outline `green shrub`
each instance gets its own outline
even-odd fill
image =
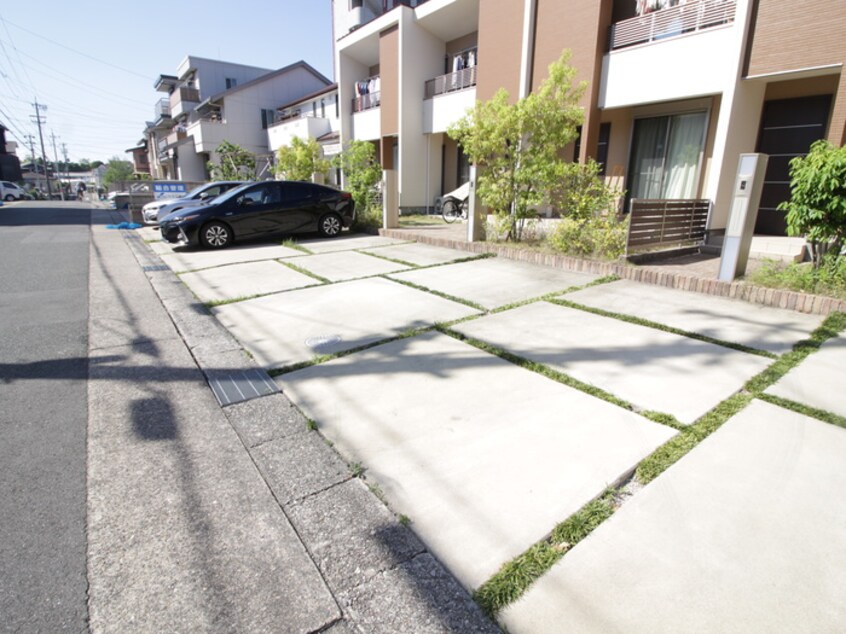
[[[628,218],[619,221],[615,215],[601,215],[580,220],[568,217],[562,218],[553,231],[548,235],[547,240],[551,247],[560,252],[570,255],[603,259],[616,259],[624,255],[628,228]]]
[[[356,207],[356,215],[354,224],[354,228],[363,229],[377,229],[382,227],[383,219],[383,213],[381,207],[371,201],[362,208]]]
[[[794,263],[786,264],[771,260],[766,260],[762,267],[748,276],[749,281],[758,285],[775,288],[782,288],[798,291],[846,299],[846,259],[830,253],[823,257],[819,267],[815,269],[812,263]]]

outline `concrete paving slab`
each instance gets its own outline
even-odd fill
[[[250,350],[258,363],[267,368],[276,368],[311,359],[316,355],[333,353],[380,341],[412,328],[432,326],[435,322],[459,319],[477,313],[472,308],[381,278],[362,280],[303,289],[216,307],[212,311],[224,326]]]
[[[773,360],[709,343],[545,302],[539,302],[457,325],[457,331],[507,350],[522,357],[541,363],[624,399],[640,408],[672,414],[682,423],[689,424],[741,388],[747,380],[765,369]]]
[[[145,241],[156,240],[161,241],[161,234],[157,226],[144,226],[135,230],[135,231],[138,236]]]
[[[309,276],[291,269],[274,260],[236,264],[182,274],[180,278],[202,302],[215,302],[268,294],[319,284],[320,282]],[[298,264],[305,258],[297,260]]]
[[[765,392],[788,399],[842,416],[846,418],[846,401],[843,391],[846,375],[846,336],[842,334],[829,340],[821,346],[820,350],[806,358],[798,367],[794,368]]]
[[[174,255],[175,253],[173,245],[164,241],[159,238],[157,242],[147,242],[147,247],[154,253],[161,256],[166,255]]]
[[[172,254],[162,256],[162,260],[174,271],[178,273],[203,269],[230,264],[295,257],[304,256],[304,252],[277,244],[242,245],[237,244],[229,248],[222,250],[213,250],[191,249],[184,247],[174,248]]]
[[[393,342],[277,378],[285,394],[305,412],[348,460],[362,463],[367,479],[380,487],[394,511],[409,516],[414,531],[467,588],[477,588],[503,564],[544,536],[557,524],[635,467],[636,463],[676,433],[670,429],[523,369],[442,334],[430,333]]]
[[[376,255],[406,262],[420,266],[429,266],[447,263],[474,256],[475,254],[468,252],[420,243],[407,243],[399,245],[365,249],[365,253],[371,253]]]
[[[224,409],[225,414],[247,448],[252,448],[275,439],[306,432],[307,428],[307,422],[304,416],[290,402],[284,395],[280,394],[270,396],[233,405]]]
[[[789,351],[795,343],[805,338],[822,323],[823,317],[758,305],[743,301],[639,283],[626,280],[621,280],[609,284],[581,290],[567,295],[567,300],[612,312],[635,316],[679,329],[746,346],[779,354]]]
[[[531,587],[525,596],[503,612],[500,620],[512,634],[575,632],[839,632],[846,621],[846,603],[841,599],[846,579],[846,511],[841,503],[846,485],[846,430],[756,400],[635,496]]]
[[[450,295],[471,301],[488,309],[492,309],[512,303],[541,296],[549,293],[562,292],[571,287],[585,285],[597,279],[596,275],[568,271],[497,258],[487,258],[457,264],[396,274],[390,276]]]
[[[344,233],[336,238],[322,239],[324,238],[304,239],[298,239],[298,244],[314,254],[340,251],[361,249],[393,245],[406,243],[408,241],[374,235],[351,233]]]
[[[382,259],[354,251],[340,251],[307,256],[295,260],[296,265],[316,275],[334,282],[407,270],[409,266]]]

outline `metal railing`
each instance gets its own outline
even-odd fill
[[[609,49],[613,50],[673,37],[731,23],[735,20],[736,0],[699,0],[674,7],[663,9],[641,16],[621,21],[611,26],[609,40]]]
[[[477,82],[477,65],[454,72],[443,75],[430,80],[426,81],[424,99],[431,99],[435,96],[475,86]]]
[[[705,241],[707,222],[711,207],[711,201],[707,199],[633,199],[630,203],[630,219],[626,250],[626,255],[638,252],[657,250],[674,247],[697,246]]]
[[[364,111],[375,108],[380,107],[381,103],[381,92],[373,92],[375,93],[370,93],[354,98],[352,104],[353,113],[363,112]]]

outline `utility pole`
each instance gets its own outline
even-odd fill
[[[60,163],[59,163],[57,150],[56,145],[56,139],[55,135],[51,129],[51,137],[57,174],[57,178],[61,199],[63,201],[65,200],[64,193],[64,188],[61,183],[60,177],[61,177]]]
[[[40,104],[36,101],[32,104],[35,108],[36,114],[30,118],[37,122],[43,161],[44,161],[45,175],[48,193],[48,199],[52,199],[52,191],[50,183],[45,146],[43,137],[42,124],[46,122],[40,114],[41,110],[46,111],[46,105]]]
[[[69,162],[67,144],[62,142],[62,150],[64,159],[65,167],[65,176],[69,181]]]
[[[26,139],[29,144],[31,156],[32,157],[33,169],[37,175],[38,171],[34,146],[34,136],[31,134],[27,134]]]

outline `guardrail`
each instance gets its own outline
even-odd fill
[[[365,111],[374,108],[380,107],[381,103],[381,92],[373,92],[354,98],[352,108],[354,113]]]
[[[672,247],[683,247],[698,246],[704,243],[708,218],[711,207],[711,201],[706,199],[675,199],[671,200],[649,199],[633,199],[630,203],[629,231],[626,248],[626,255],[640,252],[664,249]]]
[[[731,23],[735,20],[736,0],[700,0],[669,8],[663,9],[641,16],[621,21],[611,26],[609,40],[609,51],[677,36]]]

